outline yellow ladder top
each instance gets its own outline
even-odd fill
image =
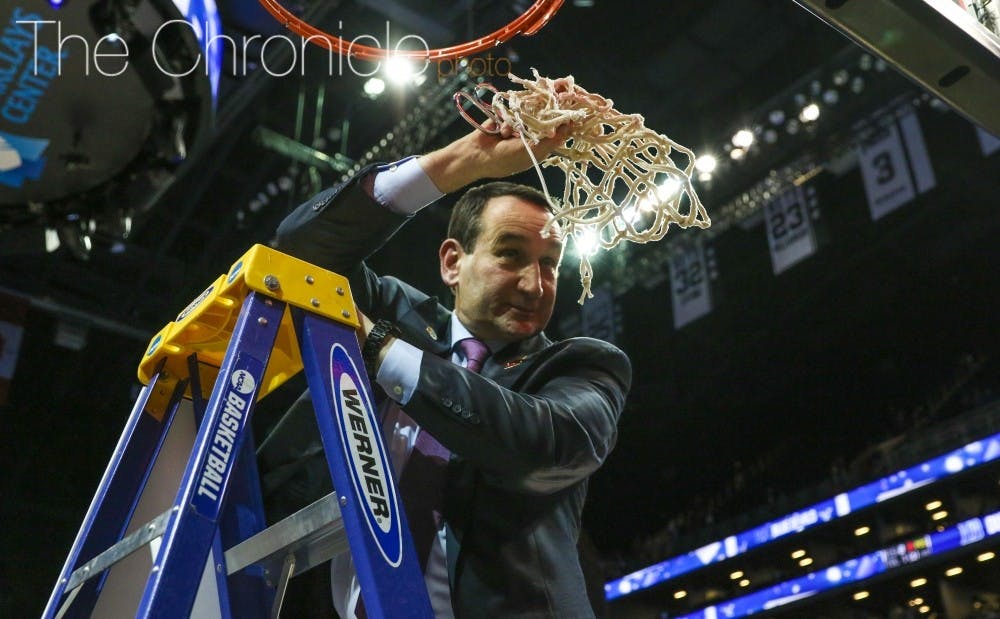
[[[360,325],[348,282],[345,277],[257,243],[232,265],[228,273],[221,275],[152,338],[138,368],[138,378],[144,384],[148,384],[165,358],[162,376],[168,380],[188,375],[188,356],[197,354],[202,385],[210,390],[223,359],[244,299],[250,292],[254,291],[356,328]],[[301,370],[302,362],[289,311],[286,306],[258,398],[262,398]],[[186,394],[190,397],[190,385]]]

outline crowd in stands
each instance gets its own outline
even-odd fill
[[[853,453],[839,453],[828,456],[826,479],[816,480],[807,487],[776,487],[782,468],[788,466],[788,454],[782,445],[762,453],[749,462],[735,461],[727,483],[698,496],[681,511],[674,514],[652,535],[637,538],[617,556],[604,558],[606,574],[613,576],[621,575],[697,548],[703,545],[852,488],[914,463],[914,458],[928,458],[991,433],[1000,432],[1000,416],[992,406],[983,419],[968,419],[986,406],[1000,399],[1000,360],[969,354],[957,360],[955,371],[913,407],[891,410],[892,427],[888,428],[884,438]],[[955,423],[946,423],[958,417]]]

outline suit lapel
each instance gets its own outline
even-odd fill
[[[400,317],[399,326],[404,333],[405,339],[422,349],[438,356],[445,356],[451,349],[450,317],[451,313],[439,304],[436,297],[430,297],[412,307],[410,311]]]
[[[544,334],[541,333],[531,338],[505,347],[488,358],[481,374],[505,387],[510,387],[518,382],[540,353],[552,344]]]

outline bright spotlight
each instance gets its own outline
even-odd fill
[[[413,65],[407,58],[400,56],[393,56],[386,61],[384,68],[384,72],[387,78],[392,82],[396,84],[404,84],[412,80],[416,72]]]
[[[386,87],[385,81],[377,77],[371,77],[363,84],[363,89],[366,94],[371,97],[376,97],[383,93]]]
[[[732,138],[733,145],[739,148],[744,149],[748,148],[754,142],[754,135],[752,131],[745,129],[741,129]]]
[[[730,152],[731,159],[736,160],[741,160],[745,155],[747,151],[742,148],[733,148]]]
[[[820,112],[819,106],[815,103],[811,103],[802,108],[799,118],[802,122],[812,122],[818,119]]]
[[[673,177],[669,177],[656,187],[656,197],[662,202],[669,200],[678,194],[681,189],[682,185],[681,181]]]
[[[593,256],[597,251],[599,247],[599,240],[596,231],[592,228],[586,228],[575,236],[575,246],[579,256]]]
[[[695,164],[696,169],[700,172],[710,174],[717,168],[717,161],[715,157],[711,155],[702,155],[696,159]]]

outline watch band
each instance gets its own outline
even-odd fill
[[[381,319],[375,322],[371,330],[368,334],[364,345],[361,351],[366,370],[370,379],[374,380],[377,373],[379,355],[385,343],[386,339],[392,336],[397,338],[401,336],[401,330],[392,322],[385,319]]]

